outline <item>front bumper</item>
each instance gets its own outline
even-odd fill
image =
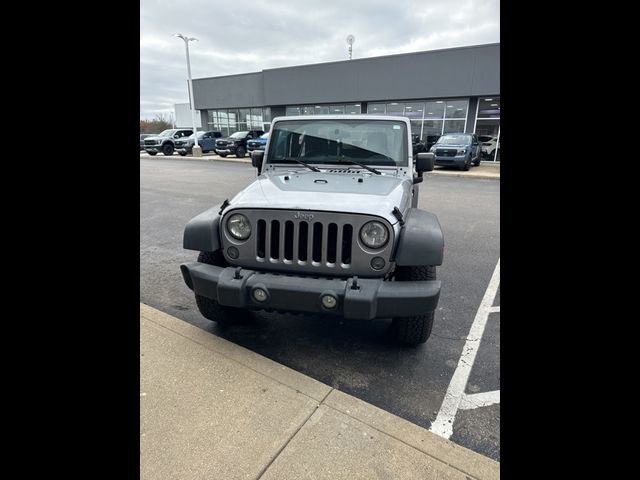
[[[441,287],[441,281],[410,281],[386,282],[379,278],[342,278],[326,279],[309,277],[280,275],[232,267],[225,268],[197,262],[181,264],[182,275],[187,286],[199,295],[216,300],[222,305],[250,309],[268,309],[301,312],[333,314],[352,319],[366,319],[400,317],[421,315],[436,309]],[[337,299],[337,304],[332,310],[322,306],[321,297],[329,294]],[[267,292],[267,299],[262,302],[255,301],[251,292],[256,288],[261,288]],[[357,289],[353,288],[355,279]]]
[[[464,165],[466,161],[467,157],[466,155],[462,156],[457,156],[453,157],[447,156],[434,156],[434,165],[445,166],[456,166],[460,167]]]
[[[145,146],[144,150],[148,152],[152,152],[157,153],[161,152],[161,146],[157,145],[159,146]]]
[[[224,147],[216,147],[214,151],[218,154],[224,153],[222,154],[235,154],[236,150],[237,147],[233,146],[226,146]]]

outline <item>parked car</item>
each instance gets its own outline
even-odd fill
[[[140,151],[145,150],[144,139],[152,136],[156,136],[156,134],[140,134]]]
[[[250,131],[240,131],[234,133],[228,137],[216,140],[216,153],[222,157],[225,157],[230,154],[235,155],[239,158],[243,158],[247,151],[247,141],[259,137],[265,133],[263,130],[252,130]]]
[[[153,156],[160,152],[161,152],[165,155],[173,155],[175,148],[175,141],[184,137],[188,137],[193,133],[193,129],[168,129],[159,134],[159,135],[148,137],[144,139],[145,151],[149,154]]]
[[[427,151],[425,144],[420,141],[420,135],[416,134],[412,134],[411,137],[412,137],[412,141],[413,155],[415,155],[418,153]]]
[[[266,146],[267,141],[269,137],[269,131],[259,137],[251,140],[247,140],[247,152],[251,152],[255,150],[264,150]]]
[[[201,131],[191,135],[185,139],[180,139],[175,141],[175,149],[182,157],[188,154],[192,154],[192,150],[195,144],[195,135],[198,135],[198,143],[202,150],[202,153],[207,153],[215,150],[215,140],[222,137],[222,133],[218,131]]]
[[[196,262],[183,263],[180,267],[186,285],[194,292],[197,308],[205,318],[218,322],[232,322],[248,310],[269,310],[334,315],[345,318],[373,320],[393,317],[393,330],[396,340],[414,345],[423,343],[430,337],[442,284],[436,278],[436,266],[442,265],[444,248],[443,233],[436,215],[418,208],[419,185],[423,180],[423,172],[433,170],[433,153],[419,153],[410,164],[410,120],[404,117],[345,114],[274,118],[267,149],[252,152],[252,164],[259,172],[258,178],[235,196],[193,218],[184,229],[183,248],[199,252]]]
[[[475,134],[463,133],[449,133],[440,137],[436,143],[429,150],[435,154],[435,165],[448,166],[455,166],[462,170],[468,171],[471,165],[480,166],[481,157],[480,142]]]
[[[480,135],[478,139],[481,143],[482,156],[486,158],[492,158],[497,145],[497,137]]]

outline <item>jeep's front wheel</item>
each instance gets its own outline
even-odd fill
[[[246,312],[242,309],[220,305],[217,301],[197,294],[195,294],[196,302],[198,309],[203,316],[209,320],[221,323],[226,323],[235,319]],[[220,251],[214,252],[200,252],[197,261],[201,263],[223,267],[229,266]]]
[[[407,344],[414,345],[425,343],[430,336],[433,327],[434,319],[434,312],[432,311],[421,315],[406,317],[399,317],[393,318],[392,328],[396,340]],[[395,277],[395,281],[421,281],[436,280],[436,266],[409,266],[407,267],[399,267]]]
[[[244,158],[246,153],[245,148],[241,146],[239,146],[236,151],[236,157],[239,158]]]
[[[174,149],[174,147],[172,143],[167,143],[162,146],[162,154],[168,156],[173,155]]]

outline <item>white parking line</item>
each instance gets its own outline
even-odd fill
[[[500,311],[500,306],[494,306],[489,309],[489,313],[499,313]]]
[[[460,402],[459,407],[460,410],[469,409],[473,409],[481,407],[489,406],[495,404],[500,403],[500,389],[495,391],[485,392],[473,394],[464,394]]]
[[[500,282],[500,260],[499,258],[484,296],[481,302],[463,348],[461,356],[448,388],[437,416],[429,430],[447,439],[453,434],[453,423],[461,402],[465,394],[466,385],[479,348],[480,343]]]

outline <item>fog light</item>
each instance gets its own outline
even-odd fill
[[[332,309],[336,307],[337,303],[337,299],[333,296],[328,294],[327,295],[323,295],[321,298],[321,302],[324,307],[328,309]]]
[[[370,263],[372,268],[376,270],[380,270],[384,268],[385,266],[385,260],[381,257],[377,256],[372,259]]]
[[[255,288],[252,293],[253,298],[258,302],[262,302],[266,301],[268,297],[267,293],[264,289],[260,288]]]
[[[239,252],[237,248],[232,246],[227,249],[227,253],[230,258],[233,259],[237,259],[239,256]]]

